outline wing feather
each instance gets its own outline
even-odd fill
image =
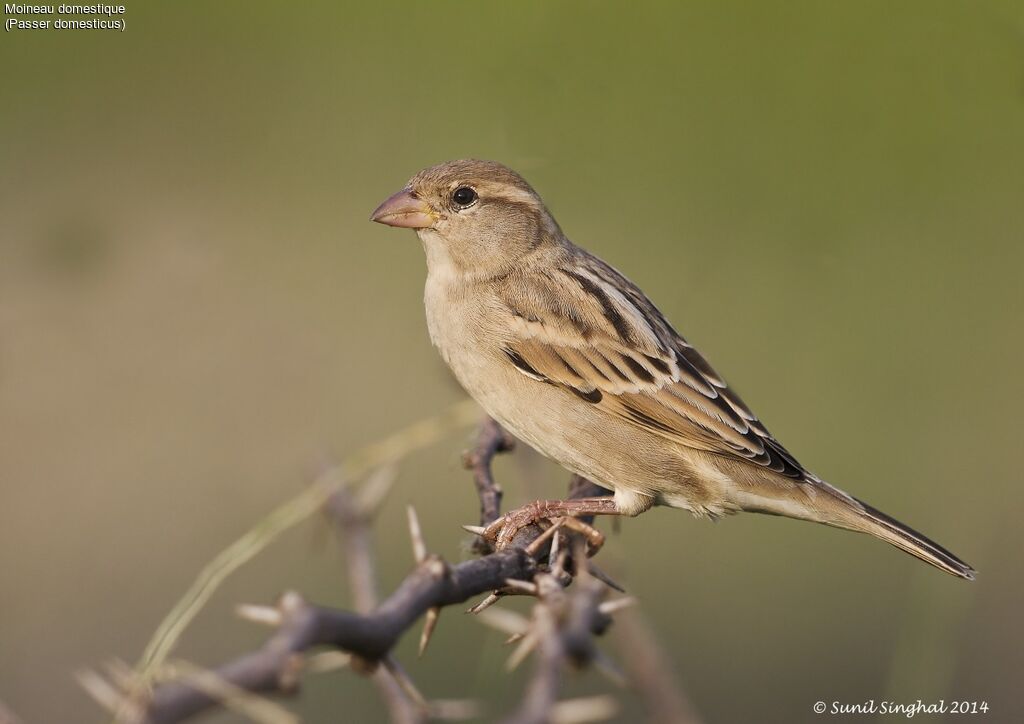
[[[805,479],[808,475],[707,362],[671,326],[641,291],[615,270],[581,250],[579,256],[553,273],[511,278],[503,296],[514,316],[504,351],[513,365],[526,376],[561,387],[612,414],[676,443],[757,464],[795,479]]]

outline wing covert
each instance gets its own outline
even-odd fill
[[[565,266],[540,278],[511,280],[505,300],[514,316],[503,353],[520,372],[536,380],[564,388],[583,400],[678,444],[745,460],[798,480],[808,475],[799,463],[771,436],[753,413],[713,370],[706,360],[673,329],[661,314],[637,287],[598,259],[585,254],[580,265]]]

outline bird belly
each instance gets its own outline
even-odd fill
[[[569,470],[615,492],[617,506],[626,514],[636,514],[655,504],[684,508],[701,517],[713,517],[735,510],[721,476],[708,478],[695,452],[621,418],[598,406],[584,402],[563,388],[527,376],[509,363],[501,351],[503,330],[490,328],[483,324],[481,311],[493,301],[447,285],[442,275],[429,274],[425,294],[428,329],[433,342],[463,388],[480,404],[484,411],[516,437]]]
[[[686,509],[701,517],[714,517],[732,511],[718,480],[706,480],[696,472],[688,451],[588,404],[581,404],[577,397],[553,385],[531,379],[500,359],[481,364],[482,355],[461,354],[458,350],[449,349],[445,357],[461,384],[488,414],[515,436],[567,469],[615,492],[617,507],[626,514],[637,514],[657,503]]]

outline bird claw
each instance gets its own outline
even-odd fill
[[[542,501],[538,500],[507,513],[486,527],[479,535],[497,550],[501,550],[509,546],[521,530],[532,525],[537,525],[545,529],[541,536],[532,543],[528,549],[529,553],[536,553],[540,546],[559,529],[564,528],[580,533],[587,543],[587,555],[592,557],[602,546],[605,539],[604,535],[594,527],[578,519],[575,515],[586,514],[586,511],[574,511],[570,505],[573,501]]]

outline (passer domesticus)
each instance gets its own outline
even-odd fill
[[[775,514],[871,534],[957,577],[974,579],[974,569],[938,544],[833,486],[803,467],[772,435],[705,359],[675,330],[642,291],[612,267],[570,242],[531,186],[513,170],[491,161],[456,160],[423,170],[373,212],[372,221],[416,230],[427,256],[425,304],[430,338],[467,392],[504,428],[568,469],[614,492],[612,497],[537,502],[530,509],[535,517],[599,514],[637,515],[655,505],[678,507],[708,519],[743,511]],[[511,540],[504,530],[499,542]]]

